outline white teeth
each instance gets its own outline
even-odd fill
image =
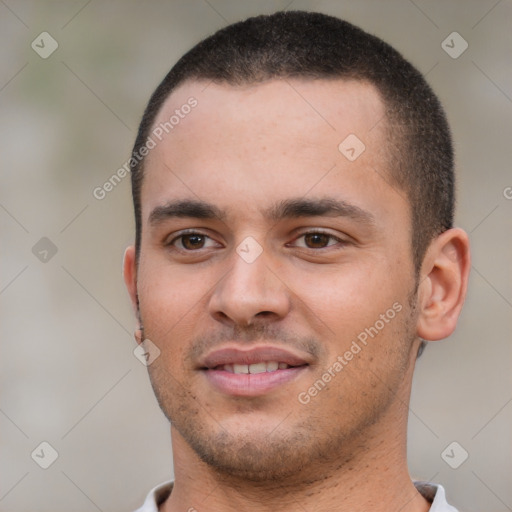
[[[233,364],[233,370],[235,374],[248,374],[249,372],[249,367],[248,365],[240,364]]]
[[[261,363],[256,363],[249,365],[249,373],[252,374],[265,373],[267,369],[266,367],[266,363],[264,362],[259,362]]]
[[[268,372],[272,372],[277,370],[278,368],[278,362],[274,361],[270,361],[272,362],[267,362],[266,367],[266,371]]]
[[[249,365],[243,364],[227,364],[223,365],[222,369],[228,372],[238,374],[257,374],[267,372],[273,372],[279,369],[285,369],[289,368],[289,365],[285,363],[279,363],[276,361],[271,361],[267,362],[254,363]]]

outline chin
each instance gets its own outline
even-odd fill
[[[204,463],[213,468],[216,472],[232,478],[236,478],[256,482],[282,481],[298,475],[311,460],[309,443],[311,439],[307,440],[297,433],[285,437],[269,436],[260,431],[252,435],[248,433],[241,435],[222,431],[215,436],[197,436],[186,435],[185,439]]]

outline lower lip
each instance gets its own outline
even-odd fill
[[[263,395],[274,390],[298,377],[303,372],[307,369],[307,366],[300,366],[268,372],[264,372],[256,374],[237,374],[221,370],[202,370],[208,380],[216,389],[225,394],[236,396],[243,396],[247,397]]]

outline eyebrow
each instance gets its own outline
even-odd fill
[[[209,219],[213,219],[217,218],[221,220],[225,218],[225,212],[213,205],[204,201],[198,200],[187,199],[183,200],[172,201],[162,206],[158,206],[154,208],[149,216],[148,222],[152,225],[158,224],[170,218],[186,218]]]
[[[375,218],[371,213],[357,206],[342,200],[327,197],[318,199],[310,199],[300,198],[283,200],[266,211],[266,216],[272,220],[277,221],[286,218],[315,217],[321,216],[336,217],[346,217],[364,224],[372,225],[375,224]]]
[[[327,197],[318,199],[292,198],[281,201],[267,209],[263,213],[265,217],[272,221],[276,221],[293,218],[326,216],[331,217],[347,217],[360,223],[370,225],[375,225],[375,218],[371,213],[357,206],[342,200]],[[156,225],[168,219],[173,218],[217,219],[222,220],[226,219],[228,213],[214,205],[201,200],[186,199],[182,200],[171,201],[164,205],[155,207],[149,216],[149,224]]]

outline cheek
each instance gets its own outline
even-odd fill
[[[141,307],[147,310],[146,312],[152,314],[157,312],[166,313],[162,320],[167,322],[166,318],[173,319],[181,316],[200,300],[205,291],[204,273],[196,271],[190,267],[174,265],[170,264],[164,253],[160,251],[155,251],[159,254],[148,254],[140,263],[138,275],[138,290]]]
[[[409,319],[410,312],[407,306],[396,302],[369,316],[365,313],[339,316],[334,332],[324,338],[329,351],[328,355],[314,371],[307,385],[303,388],[299,399],[310,401],[310,405],[317,411],[329,411],[329,423],[342,423],[355,427],[362,422],[369,422],[389,406],[405,381],[404,377],[411,361],[410,350],[413,333]]]
[[[287,280],[296,297],[297,308],[306,314],[307,310],[323,325],[323,329],[328,336],[341,340],[353,339],[362,330],[371,326],[397,302],[403,306],[407,293],[407,283],[397,275],[397,271],[389,265],[389,261],[384,261],[379,265],[379,261],[373,260],[366,263],[348,263],[332,269],[316,269],[312,272],[290,273]]]
[[[205,301],[205,292],[209,287],[204,278],[200,273],[187,272],[182,269],[172,268],[167,264],[161,265],[150,263],[143,265],[141,261],[138,290],[139,296],[140,313],[145,332],[145,336],[157,344],[163,354],[172,351],[172,361],[178,361],[181,357],[186,341],[193,337],[198,324],[198,316],[203,315],[206,308]]]

